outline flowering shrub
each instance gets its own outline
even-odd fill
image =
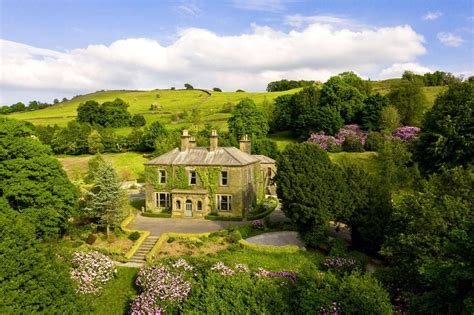
[[[249,268],[246,264],[242,264],[238,263],[236,264],[235,265],[235,270],[242,273],[247,273],[249,272]]]
[[[418,134],[421,130],[420,128],[411,126],[404,126],[399,128],[398,128],[393,132],[393,136],[396,138],[407,141],[414,139]]]
[[[350,272],[355,270],[359,268],[357,260],[353,258],[333,257],[327,257],[324,262],[323,265],[324,266],[326,270],[333,270],[343,272]]]
[[[221,275],[226,275],[224,276],[236,274],[235,273],[235,271],[228,267],[222,262],[216,262],[211,268],[211,270],[215,271],[219,271]]]
[[[258,277],[268,277],[272,278],[276,277],[281,278],[287,278],[291,280],[292,282],[296,282],[296,280],[297,278],[295,273],[293,272],[286,271],[274,272],[269,271],[262,268],[258,268],[258,271],[254,274]]]
[[[330,307],[321,307],[317,313],[319,315],[339,315],[341,314],[339,310],[338,309],[336,301],[335,303],[334,301]]]
[[[257,229],[261,230],[264,229],[264,224],[263,220],[256,220],[252,221],[252,226]]]
[[[137,276],[136,285],[142,289],[142,293],[132,302],[130,314],[160,314],[168,308],[177,304],[182,303],[189,293],[191,289],[191,283],[184,278],[184,274],[178,271],[174,272],[170,270],[167,266],[161,265],[149,266],[141,269]],[[175,262],[176,268],[188,268],[190,267],[185,260],[180,260]]]
[[[114,262],[108,257],[98,252],[74,252],[71,262],[72,263],[71,278],[78,284],[76,292],[83,294],[91,293],[94,294],[98,294],[101,290],[103,285],[113,278],[115,270]]]
[[[336,147],[340,147],[344,142],[348,138],[353,139],[359,142],[363,146],[365,143],[368,134],[369,133],[360,129],[359,125],[355,124],[350,124],[352,125],[347,125],[340,129],[338,133],[334,137],[332,136],[326,135],[323,131],[316,133],[311,134],[308,140],[310,142],[318,145],[325,150],[330,150]]]
[[[186,271],[193,271],[194,269],[194,267],[189,264],[185,259],[178,259],[174,264],[173,262],[172,267],[177,268],[175,269],[182,268]]]

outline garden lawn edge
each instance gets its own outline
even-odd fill
[[[135,216],[132,212],[128,217],[123,220],[121,224],[121,229],[127,233],[131,233],[136,231],[140,233],[140,238],[134,242],[133,246],[132,246],[128,252],[124,255],[126,259],[130,259],[135,253],[141,245],[146,238],[150,235],[150,231],[134,230],[129,229],[126,227],[134,218]]]

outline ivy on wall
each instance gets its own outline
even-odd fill
[[[215,196],[217,191],[218,185],[219,175],[221,171],[221,168],[215,167],[209,167],[205,168],[197,168],[196,171],[200,179],[203,188],[207,189],[210,201],[211,213],[217,213],[217,208],[215,202]]]
[[[159,180],[159,174],[158,170],[163,168],[149,167],[145,167],[145,181],[153,186],[154,190],[164,190],[169,191],[176,188],[181,189],[185,189],[189,186],[188,182],[188,178],[186,170],[183,166],[179,166],[175,167],[174,172],[172,166],[166,166],[164,169],[166,170],[167,178],[166,184],[161,184]]]
[[[254,186],[256,190],[256,201],[258,205],[265,197],[263,178],[263,177],[260,165],[258,164],[254,166]]]

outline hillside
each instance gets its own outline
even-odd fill
[[[211,122],[219,125],[226,126],[225,122],[230,115],[230,113],[224,111],[224,105],[229,102],[235,104],[239,102],[242,98],[248,97],[254,100],[257,106],[262,106],[265,99],[271,101],[278,96],[286,94],[296,93],[299,89],[289,90],[291,91],[277,92],[211,92],[199,90],[167,90],[133,91],[122,90],[116,91],[101,91],[76,97],[69,101],[64,102],[45,109],[35,111],[11,114],[9,117],[28,121],[34,124],[43,125],[58,125],[63,126],[76,117],[76,110],[80,103],[90,100],[95,100],[100,103],[120,98],[129,103],[130,106],[128,110],[132,114],[143,114],[148,123],[158,120],[167,124],[171,124],[177,127],[186,122],[186,118],[173,122],[172,117],[177,114],[183,113],[186,111],[190,114],[193,108],[197,108],[201,111],[202,123]],[[157,110],[150,110],[150,104],[157,104]]]
[[[191,111],[196,107],[201,111],[201,124],[210,123],[223,129],[227,127],[226,120],[230,117],[229,108],[224,107],[226,103],[236,104],[243,98],[248,97],[254,100],[257,106],[261,107],[265,99],[270,102],[280,95],[297,93],[300,89],[294,89],[289,91],[275,92],[215,92],[199,90],[162,90],[140,91],[119,90],[109,91],[100,91],[76,97],[71,100],[41,110],[11,114],[9,117],[28,121],[37,125],[55,125],[64,126],[76,116],[76,110],[80,103],[90,100],[95,100],[100,103],[120,98],[129,103],[129,111],[133,114],[143,114],[148,123],[158,120],[170,127],[178,128],[189,124]],[[382,94],[387,94],[391,86],[401,79],[389,79],[381,81],[371,81],[373,90]],[[422,87],[432,105],[437,95],[446,89],[446,86]],[[127,134],[132,128],[119,128],[117,133]],[[158,109],[150,110],[151,104],[156,104]]]

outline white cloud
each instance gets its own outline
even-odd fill
[[[181,13],[192,16],[197,16],[201,14],[202,10],[196,5],[192,3],[188,3],[186,4],[182,4],[177,6],[176,9]]]
[[[437,35],[438,40],[443,44],[446,46],[454,47],[458,47],[462,45],[464,41],[464,40],[461,36],[448,32],[439,32]]]
[[[282,11],[286,8],[285,4],[293,0],[233,0],[232,2],[234,7],[241,9],[253,11],[260,11],[275,12]]]
[[[350,69],[366,77],[376,78],[382,76],[381,71],[395,64],[415,63],[417,57],[425,53],[424,39],[408,25],[357,30],[337,29],[327,24],[310,24],[304,28],[282,32],[266,26],[253,25],[249,33],[233,36],[222,36],[205,29],[189,28],[181,31],[173,43],[166,47],[155,40],[143,38],[133,38],[116,41],[110,45],[94,45],[64,52],[38,48],[6,40],[0,40],[0,90],[4,93],[0,97],[1,103],[18,101],[18,95],[23,95],[23,101],[51,95],[55,97],[70,96],[103,89],[143,89],[179,87],[188,82],[199,88],[211,88],[215,86],[232,91],[240,88],[250,91],[264,90],[268,82],[284,78],[325,80],[330,76]],[[48,102],[52,99],[41,99]]]
[[[388,78],[399,77],[406,71],[411,71],[418,74],[423,74],[429,72],[433,72],[433,70],[427,67],[420,65],[421,64],[410,62],[412,63],[396,63],[387,68],[383,69],[381,72],[381,76],[384,78]]]
[[[423,16],[423,20],[435,20],[442,16],[442,12],[436,11],[429,11]]]
[[[337,28],[349,28],[353,30],[363,28],[371,28],[367,26],[360,24],[353,20],[348,18],[331,15],[319,15],[305,16],[298,14],[294,15],[285,16],[284,23],[290,26],[297,28],[305,27],[312,24],[317,24],[330,25]]]

